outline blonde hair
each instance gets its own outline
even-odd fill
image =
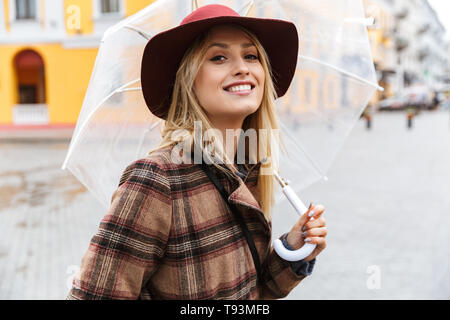
[[[168,115],[162,130],[162,141],[159,147],[152,151],[175,144],[180,142],[171,135],[178,130],[184,130],[190,133],[190,137],[185,137],[182,139],[192,139],[194,135],[194,121],[201,121],[203,132],[210,129],[214,129],[206,114],[198,101],[193,89],[195,78],[204,61],[207,48],[206,44],[211,32],[211,28],[204,33],[198,36],[183,57],[176,75],[171,103],[169,108]],[[277,162],[273,161],[274,149],[273,136],[270,134],[260,135],[260,129],[264,129],[270,133],[279,128],[275,110],[276,91],[272,80],[272,71],[267,54],[256,36],[248,30],[238,25],[232,25],[244,32],[256,46],[265,75],[264,87],[262,101],[257,111],[247,117],[243,124],[242,130],[255,129],[257,136],[258,153],[252,155],[253,160],[264,162],[264,158],[273,160],[262,164],[265,170],[278,170]],[[274,202],[274,183],[272,174],[262,174],[260,169],[257,186],[259,195],[261,208],[267,220],[271,218],[271,208]],[[212,164],[227,174],[233,174],[231,170],[227,170],[213,162]],[[214,147],[226,158],[222,144]]]

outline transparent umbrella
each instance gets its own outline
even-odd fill
[[[160,130],[163,122],[149,112],[142,94],[140,80],[141,57],[147,41],[156,34],[179,25],[182,19],[198,7],[209,4],[220,4],[228,6],[243,16],[288,20],[295,24],[299,33],[299,53],[297,70],[290,88],[285,96],[276,100],[277,110],[280,119],[282,134],[288,153],[280,158],[280,173],[277,178],[283,188],[283,192],[300,215],[307,210],[298,196],[299,192],[321,179],[326,179],[326,172],[375,91],[382,88],[378,86],[367,33],[367,25],[371,21],[365,17],[361,0],[283,0],[215,1],[158,0],[146,8],[109,28],[103,36],[90,82],[63,167],[69,169],[106,208],[110,206],[111,197],[118,184],[124,169],[133,161],[146,156],[161,141]],[[279,255],[291,261],[299,260],[308,255],[316,246],[307,244],[297,252],[284,250],[280,241],[275,239],[274,246]],[[283,232],[274,224],[274,235]],[[289,178],[288,186],[280,175]]]

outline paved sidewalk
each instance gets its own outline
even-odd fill
[[[53,142],[70,143],[71,138],[75,127],[67,125],[68,126],[10,126],[0,125],[0,143],[49,143]]]

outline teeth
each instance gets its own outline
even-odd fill
[[[251,90],[251,85],[238,85],[240,86],[236,86],[228,88],[227,90],[233,92],[248,90]]]

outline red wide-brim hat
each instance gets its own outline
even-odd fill
[[[298,52],[298,34],[295,25],[291,22],[282,20],[247,17],[243,17],[233,10],[223,5],[207,5],[199,8],[184,18],[179,26],[160,33],[151,38],[144,49],[141,68],[141,82],[144,99],[152,114],[162,119],[166,119],[171,101],[176,74],[182,58],[197,36],[210,28],[219,24],[232,23],[240,25],[254,33],[268,54],[273,75],[273,80],[278,97],[282,97],[288,90],[296,69]]]

